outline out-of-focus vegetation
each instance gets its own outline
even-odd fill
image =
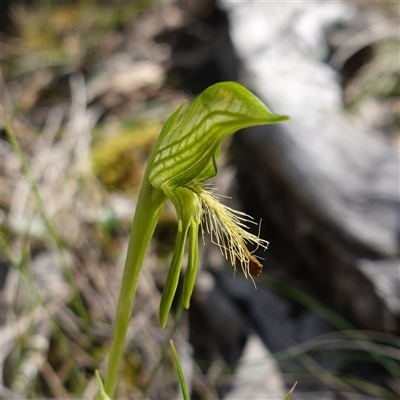
[[[110,2],[94,1],[33,1],[28,3],[11,3],[9,11],[11,29],[1,35],[1,144],[0,172],[1,180],[0,213],[1,252],[0,257],[0,335],[1,395],[8,399],[32,398],[77,399],[93,399],[98,388],[94,374],[97,367],[103,375],[110,342],[125,250],[138,189],[148,156],[163,123],[188,94],[168,83],[171,47],[157,40],[163,33],[175,30],[173,37],[187,25],[199,28],[191,19],[185,20],[182,10],[173,2],[133,1]],[[178,353],[190,354],[189,346],[175,325],[162,332],[158,326],[159,288],[165,280],[167,260],[171,255],[176,228],[175,214],[167,207],[156,231],[151,250],[142,274],[118,389],[118,398],[140,398],[171,399],[179,391],[173,359],[168,350],[168,341],[173,334]],[[348,105],[358,104],[369,96],[392,96],[398,92],[398,78],[391,43],[378,44],[375,55],[348,85]],[[277,354],[278,363],[294,364],[294,372],[286,376],[289,388],[295,380],[319,379],[317,372],[334,388],[350,387],[378,398],[394,398],[386,388],[351,381],[351,377],[336,376],[334,371],[313,370],[307,355],[301,362],[308,349],[297,347]],[[193,391],[198,398],[218,398],[217,391],[227,383],[233,367],[219,359],[211,363],[197,360],[194,367],[188,359],[181,360],[183,369],[193,371]],[[320,341],[342,346],[343,357],[371,358],[343,333],[333,333]],[[378,338],[383,345],[372,350],[392,358],[396,337],[382,335]],[[10,124],[21,149],[20,155],[5,134],[6,120]],[[392,61],[390,72],[381,68],[380,57],[389,57]],[[374,77],[387,78],[385,89],[373,87]],[[314,352],[325,355],[318,342]],[[28,170],[23,171],[21,157],[27,162]]]
[[[400,109],[399,105],[400,85],[399,69],[400,49],[398,30],[394,29],[400,19],[400,10],[397,2],[387,1],[373,1],[356,3],[363,9],[373,12],[378,11],[393,23],[389,25],[377,19],[377,27],[365,31],[342,45],[344,52],[348,52],[346,61],[342,71],[344,91],[344,105],[352,114],[361,114],[361,119],[368,120],[368,115],[375,108],[391,110],[386,117],[386,125],[383,121],[384,130],[391,130],[389,135],[398,146],[400,135]],[[390,121],[395,121],[390,128]],[[339,51],[335,57],[343,52]]]
[[[107,138],[100,141],[93,146],[92,157],[92,166],[93,172],[105,186],[109,190],[119,190],[128,191],[133,189],[137,189],[140,184],[143,173],[143,168],[162,126],[158,123],[144,125],[140,124],[127,124],[118,125],[120,132],[112,134]],[[104,130],[113,132],[108,125]]]
[[[34,6],[27,6],[21,3],[12,6],[10,13],[19,34],[19,38],[13,38],[7,41],[8,51],[14,56],[9,59],[9,71],[15,75],[45,67],[59,67],[59,73],[66,73],[81,69],[90,69],[109,59],[115,51],[115,47],[120,40],[118,32],[127,22],[152,6],[152,0],[135,2],[115,2],[111,4],[99,2],[83,1],[71,3],[55,2],[40,2]]]
[[[1,279],[2,393],[6,398],[94,398],[97,388],[94,372],[97,367],[103,373],[111,334],[125,246],[134,209],[135,199],[148,156],[165,119],[183,98],[181,91],[163,86],[163,69],[157,49],[152,55],[130,54],[130,43],[146,46],[142,41],[148,40],[157,48],[151,35],[136,37],[135,27],[151,15],[162,15],[162,10],[149,1],[108,4],[99,2],[40,2],[32,4],[11,4],[9,13],[16,36],[6,32],[2,35],[2,76],[3,82],[1,110],[4,124],[9,122],[21,149],[20,155],[4,132],[1,138],[2,161],[1,229],[2,233]],[[155,382],[151,375],[159,362],[164,344],[168,346],[168,332],[160,332],[155,316],[158,312],[159,294],[151,274],[158,269],[159,260],[150,257],[139,292],[136,314],[142,315],[140,323],[132,325],[118,393],[118,398],[137,398],[143,389],[156,398],[171,398],[176,378],[171,355],[167,357]],[[156,234],[160,239],[175,226],[173,214],[165,210],[166,230],[161,225]],[[150,31],[164,29],[150,21],[147,25]],[[21,155],[29,168],[21,169]],[[179,336],[174,339],[178,346],[182,341]],[[32,181],[38,190],[35,197]]]
[[[389,110],[388,120],[395,120],[394,127],[395,131],[392,135],[395,140],[399,140],[400,132],[400,121],[399,104],[400,86],[399,71],[400,49],[399,38],[389,37],[375,43],[371,43],[362,50],[370,52],[369,60],[357,70],[352,78],[346,83],[344,99],[346,107],[352,112],[356,112],[372,101],[379,102],[390,105]]]
[[[351,83],[347,88],[345,101],[351,105],[357,104],[357,102],[365,100],[369,98],[382,96],[383,97],[397,97],[400,93],[400,84],[398,75],[400,54],[400,48],[398,40],[390,38],[374,45],[374,53],[370,61],[361,68],[353,79]]]

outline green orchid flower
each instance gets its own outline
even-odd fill
[[[114,398],[119,368],[122,357],[140,272],[143,264],[146,252],[161,212],[169,198],[175,207],[178,215],[178,226],[176,242],[166,283],[161,300],[159,314],[161,327],[165,327],[173,299],[177,288],[187,237],[189,237],[189,254],[183,289],[183,304],[188,309],[196,275],[198,262],[198,236],[200,227],[210,234],[212,241],[220,247],[222,253],[235,269],[236,261],[240,263],[246,277],[258,276],[262,270],[262,265],[249,251],[247,245],[251,243],[266,249],[268,242],[248,232],[248,224],[253,223],[252,218],[240,212],[221,204],[215,190],[206,182],[217,174],[217,161],[222,141],[237,130],[247,127],[287,121],[288,117],[275,115],[255,96],[239,84],[232,82],[224,82],[213,85],[200,94],[180,117],[184,104],[177,109],[165,124],[149,159],[138,200],[134,217],[117,308],[113,339],[111,346],[104,388],[109,397]]]
[[[188,309],[194,284],[198,261],[198,234],[200,225],[204,220],[205,230],[210,234],[212,239],[220,248],[223,255],[235,266],[236,260],[239,261],[246,277],[250,275],[258,276],[261,272],[262,266],[251,254],[246,246],[248,242],[267,249],[268,242],[248,232],[248,223],[253,221],[245,214],[234,210],[220,203],[216,194],[205,182],[217,174],[217,159],[222,141],[237,130],[247,127],[285,121],[287,117],[275,115],[256,97],[238,83],[225,82],[211,86],[195,99],[181,118],[177,122],[177,114],[181,112],[181,107],[174,116],[169,130],[161,137],[156,146],[154,159],[149,167],[149,181],[154,187],[162,190],[175,206],[178,216],[178,227],[177,238],[170,269],[160,305],[160,319],[161,327],[165,325],[177,286],[187,237],[189,235],[189,258],[183,288],[183,304]]]

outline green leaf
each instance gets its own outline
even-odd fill
[[[157,151],[150,169],[149,178],[153,186],[161,188],[169,188],[185,186],[196,180],[201,176],[216,175],[215,160],[221,141],[241,128],[274,123],[286,120],[289,118],[275,115],[255,96],[241,85],[233,82],[222,82],[208,88],[195,99],[176,125],[159,141]]]
[[[98,385],[99,388],[98,391],[96,398],[96,400],[111,400],[111,398],[106,393],[98,370],[95,370],[95,375]]]

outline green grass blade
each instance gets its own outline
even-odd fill
[[[295,382],[295,383],[288,393],[284,400],[289,400],[297,384],[297,382]]]
[[[185,400],[190,400],[189,394],[188,394],[182,370],[177,353],[172,339],[171,338],[169,342],[172,350],[172,351],[175,364],[177,369],[179,380],[183,395],[184,399]]]
[[[95,376],[99,387],[98,392],[96,398],[96,400],[111,400],[111,398],[106,393],[98,370],[95,371]]]

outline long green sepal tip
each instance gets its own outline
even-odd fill
[[[198,246],[198,236],[199,224],[194,221],[193,220],[190,227],[189,240],[189,256],[187,268],[185,275],[184,283],[183,288],[183,295],[182,299],[184,307],[188,309],[190,305],[190,300],[192,295],[196,277],[197,273],[199,253]]]
[[[164,328],[166,324],[169,312],[171,308],[178,284],[180,271],[184,254],[188,225],[184,226],[181,219],[178,224],[178,229],[176,242],[170,268],[168,274],[165,286],[162,294],[159,311],[160,326]]]

